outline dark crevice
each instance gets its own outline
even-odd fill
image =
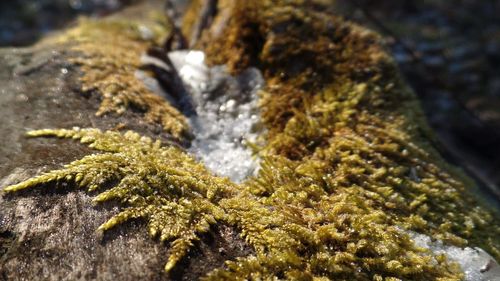
[[[2,230],[4,231],[0,231],[0,261],[9,250],[13,241],[15,240],[15,234],[12,232],[8,230]]]
[[[213,20],[217,13],[218,0],[203,0],[202,8],[199,15],[199,19],[196,24],[196,25],[192,30],[189,40],[189,47],[192,48],[196,45],[202,34],[205,29],[211,26]]]
[[[189,92],[184,85],[182,80],[167,54],[166,50],[158,48],[149,48],[147,55],[159,60],[167,66],[165,67],[153,64],[148,64],[142,67],[144,70],[148,70],[152,72],[155,78],[162,88],[164,90],[168,93],[173,100],[170,100],[171,104],[186,116],[190,116],[196,114]]]

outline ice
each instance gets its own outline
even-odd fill
[[[435,254],[445,254],[449,260],[457,262],[461,267],[465,274],[465,280],[470,281],[500,281],[500,267],[493,257],[483,250],[479,248],[474,248],[468,247],[462,248],[454,246],[444,245],[442,241],[433,241],[429,236],[410,231],[408,233],[417,246],[431,250]]]
[[[169,53],[169,57],[191,95],[190,99],[195,113],[188,116],[191,127],[195,138],[188,150],[202,161],[210,169],[218,175],[226,176],[235,182],[239,182],[256,173],[258,166],[258,160],[252,155],[252,151],[244,143],[248,141],[252,142],[256,140],[259,122],[258,101],[258,91],[265,84],[261,74],[256,68],[250,68],[235,77],[229,75],[224,66],[207,67],[204,62],[206,57],[202,51],[176,51]]]

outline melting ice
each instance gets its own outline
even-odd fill
[[[440,241],[432,241],[430,237],[426,235],[413,232],[407,232],[414,241],[417,246],[431,250],[435,254],[445,254],[449,260],[457,262],[461,267],[465,274],[465,281],[500,281],[500,265],[495,260],[495,259],[483,250],[479,248],[472,248],[468,247],[462,248],[454,246],[445,245]]]
[[[176,51],[169,53],[169,57],[191,95],[189,102],[193,105],[194,113],[188,116],[191,127],[195,137],[188,151],[198,157],[212,171],[222,176],[226,176],[238,183],[256,172],[258,165],[258,160],[253,157],[250,149],[245,145],[246,141],[254,142],[257,136],[258,119],[258,101],[257,92],[265,85],[261,72],[254,68],[250,68],[239,75],[234,77],[229,74],[224,66],[207,67],[204,62],[206,56],[200,51]]]

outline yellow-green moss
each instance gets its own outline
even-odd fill
[[[186,118],[165,100],[148,89],[136,75],[141,66],[141,56],[145,54],[148,48],[159,46],[172,30],[164,16],[152,12],[146,19],[138,20],[120,17],[113,17],[99,20],[83,18],[79,20],[77,25],[58,36],[49,40],[59,43],[70,43],[70,49],[76,51],[76,55],[69,61],[79,65],[83,74],[80,79],[83,92],[94,91],[100,95],[102,102],[96,114],[99,116],[109,113],[121,114],[132,107],[144,113],[144,117],[147,122],[160,124],[169,133],[178,139],[186,136],[188,130]]]
[[[107,230],[130,219],[145,219],[151,236],[160,237],[161,241],[172,240],[170,257],[164,269],[168,271],[187,253],[199,233],[207,232],[212,224],[223,216],[223,211],[216,203],[223,197],[230,196],[232,184],[227,179],[212,177],[203,166],[197,163],[188,155],[176,147],[161,147],[159,140],[154,143],[151,139],[130,131],[123,134],[111,131],[103,132],[97,129],[83,129],[75,128],[71,130],[45,130],[31,131],[28,135],[32,137],[49,136],[77,139],[91,147],[105,153],[89,155],[66,166],[62,169],[48,172],[18,184],[4,188],[5,192],[12,192],[38,185],[46,185],[50,183],[63,181],[72,182],[77,186],[85,188],[90,192],[99,191],[93,201],[97,203],[113,200],[120,202],[124,207],[121,212],[100,226],[99,230]],[[118,183],[106,190],[101,189],[113,182]]]
[[[384,51],[377,35],[325,12],[325,1],[271,1],[265,0],[249,1],[219,0],[219,16],[214,19],[214,27],[205,31],[200,42],[212,64],[228,64],[233,73],[252,65],[258,67],[264,72],[267,84],[261,96],[262,121],[268,128],[263,146],[259,152],[262,162],[259,175],[239,185],[213,175],[178,148],[162,147],[159,143],[131,132],[124,134],[87,129],[83,130],[37,130],[30,135],[70,137],[79,139],[106,153],[84,157],[60,170],[50,172],[7,188],[9,192],[55,181],[72,181],[91,190],[102,189],[107,181],[119,181],[117,185],[97,196],[96,201],[117,200],[123,203],[124,210],[101,227],[105,230],[130,218],[145,218],[152,235],[161,235],[162,240],[174,240],[166,269],[170,270],[187,252],[200,233],[208,231],[210,224],[223,223],[234,226],[254,249],[255,254],[228,261],[224,267],[214,270],[205,279],[210,280],[459,280],[464,277],[458,265],[415,245],[407,233],[413,231],[429,235],[451,245],[480,247],[500,259],[500,222],[472,198],[469,190],[473,184],[463,174],[444,162],[432,145],[432,138],[415,97],[402,81],[392,60]]]

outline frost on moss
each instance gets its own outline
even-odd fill
[[[106,229],[131,218],[145,218],[152,235],[159,235],[164,240],[173,240],[167,271],[185,254],[202,232],[208,231],[210,224],[225,223],[237,228],[256,253],[226,263],[206,276],[208,280],[461,280],[464,276],[459,264],[415,244],[408,233],[425,234],[447,245],[479,247],[500,259],[500,224],[498,219],[473,198],[470,191],[473,185],[461,172],[445,163],[433,147],[432,137],[414,95],[403,83],[391,58],[385,53],[377,35],[329,14],[324,1],[245,1],[221,0],[218,9],[220,16],[214,19],[214,27],[205,31],[199,44],[213,64],[226,64],[234,74],[252,65],[264,73],[266,86],[261,95],[262,120],[268,130],[260,147],[261,169],[257,176],[237,185],[224,178],[214,176],[180,149],[160,144],[131,132],[124,134],[87,129],[83,130],[45,130],[32,132],[33,136],[55,136],[76,138],[104,152],[75,161],[61,170],[50,172],[5,189],[11,191],[42,185],[48,182],[72,181],[90,190],[102,191],[95,200],[117,200],[123,203],[123,211],[100,228]],[[106,190],[107,183],[118,183]]]
[[[165,100],[148,89],[144,83],[137,77],[136,73],[141,67],[141,56],[145,54],[148,48],[160,45],[161,41],[168,36],[170,27],[165,18],[157,14],[148,15],[148,20],[135,20],[113,17],[99,20],[82,18],[75,27],[70,29],[61,35],[52,40],[61,43],[69,43],[72,50],[76,51],[76,55],[69,60],[78,65],[83,73],[80,79],[83,92],[93,91],[99,94],[101,98],[101,104],[96,114],[100,116],[108,113],[115,113],[120,114],[132,108],[137,109],[144,113],[145,120],[151,123],[158,123],[168,132],[177,138],[185,137],[188,129],[185,117]]]

